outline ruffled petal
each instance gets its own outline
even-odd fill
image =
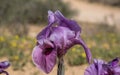
[[[81,30],[80,26],[77,24],[78,23],[73,20],[69,20],[63,16],[61,12],[60,11],[56,11],[55,14],[55,15],[58,19],[59,21],[59,25],[62,26],[67,27],[73,31],[77,32],[81,32]]]
[[[51,71],[55,65],[56,64],[56,60],[57,54],[56,50],[52,50],[52,52],[48,55],[46,55],[42,53],[42,49],[38,46],[34,47],[32,54],[32,58],[34,63],[38,68],[42,70],[46,73],[52,72]]]
[[[97,69],[96,69],[94,64],[93,64],[89,66],[85,71],[84,75],[97,75]]]
[[[120,75],[120,66],[116,66],[118,67],[114,68],[114,71],[115,75],[118,75],[116,74]]]
[[[119,65],[119,61],[120,59],[118,58],[116,58],[114,59],[108,63],[111,67],[115,67]]]
[[[98,60],[95,59],[93,63],[93,64],[90,65],[86,70],[84,75],[120,75],[120,65],[114,66],[110,65],[110,64],[103,61],[104,60],[100,60],[96,59]],[[113,60],[116,64],[116,62],[118,59],[119,58]],[[93,68],[90,67],[95,67],[94,71]],[[95,73],[96,72],[96,74],[92,74]]]
[[[105,64],[105,62],[104,61],[99,59],[100,60],[94,59],[94,64],[97,70],[98,71],[96,71],[98,75],[103,75],[101,74],[105,72],[103,69],[103,64]]]
[[[108,64],[111,68],[112,66],[113,71],[115,74],[116,75],[120,75],[120,65],[119,61],[120,63],[120,58],[116,58],[114,59],[110,62]]]
[[[69,29],[65,27],[59,26],[57,27],[55,27],[52,29],[53,31],[49,38],[52,42],[53,41],[56,46],[58,50],[58,55],[62,55],[65,54],[68,49],[69,48],[70,48],[72,44],[74,44],[71,39],[73,39],[75,37],[75,33]]]
[[[104,71],[102,67],[102,66],[105,62],[101,60],[97,60],[95,59],[93,63],[93,64],[90,65],[85,71],[84,75],[104,75]]]

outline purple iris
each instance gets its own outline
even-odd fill
[[[37,36],[37,43],[33,50],[32,55],[33,61],[36,66],[40,69],[41,69],[46,73],[50,73],[54,66],[55,66],[57,57],[59,58],[63,57],[66,53],[68,49],[77,44],[83,45],[82,46],[84,49],[85,50],[88,62],[90,63],[91,59],[91,54],[89,49],[81,38],[80,36],[81,30],[81,29],[77,23],[75,21],[71,20],[68,19],[63,16],[60,12],[61,11],[56,11],[54,14],[52,11],[48,11],[48,19],[49,23],[47,27],[40,32]]]
[[[0,74],[3,73],[7,75],[10,75],[5,71],[3,70],[7,69],[10,65],[11,64],[7,61],[2,61],[4,62],[0,62]]]
[[[84,75],[120,75],[120,66],[119,62],[120,64],[120,59],[118,58],[114,59],[112,61],[108,62],[108,63],[102,60],[97,60],[95,59],[93,64],[90,65],[86,70]]]

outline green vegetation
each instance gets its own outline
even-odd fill
[[[54,11],[56,10],[60,10],[64,15],[69,16],[73,13],[69,8],[69,6],[64,3],[60,0],[55,1],[53,0],[0,0],[0,23],[3,23],[5,26],[5,24],[22,23],[45,23],[47,19],[47,11],[50,10]]]
[[[28,63],[26,62],[31,62],[31,52],[33,48],[33,47],[35,44],[35,43],[34,39],[27,37],[19,37],[18,35],[14,36],[8,36],[2,35],[4,36],[0,36],[0,58],[8,58],[10,61],[14,70],[20,70],[21,69],[22,71],[23,67]]]

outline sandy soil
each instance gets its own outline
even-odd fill
[[[32,66],[29,64],[26,66],[25,65],[24,71],[14,71],[13,72],[12,67],[10,67],[6,70],[8,71],[10,75],[57,75],[57,67],[56,65],[50,74],[46,74],[42,71],[37,68]],[[84,70],[86,69],[87,65],[77,66],[71,67],[67,65],[65,65],[65,75],[84,75]]]
[[[120,20],[119,22],[120,18],[120,8],[109,6],[96,3],[89,3],[84,0],[80,1],[82,0],[63,0],[64,2],[70,4],[71,9],[73,9],[77,10],[78,14],[77,16],[74,16],[74,20],[75,18],[76,20],[84,22],[84,21],[87,22],[97,23],[102,22],[106,22],[111,25],[115,24],[119,25],[120,28]]]

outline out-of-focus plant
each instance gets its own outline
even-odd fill
[[[21,69],[22,71],[23,67],[28,63],[25,62],[30,62],[31,60],[31,56],[30,58],[31,51],[33,47],[34,41],[35,40],[28,37],[20,37],[17,35],[15,36],[0,36],[0,57],[3,58],[1,57],[6,57],[10,60],[11,64],[12,65],[14,70],[18,70]]]
[[[26,24],[16,23],[12,23],[6,27],[8,27],[8,32],[9,30],[10,34],[15,36],[16,35],[17,35],[21,37],[26,36],[27,35],[29,30],[28,25],[29,24],[24,25]],[[14,28],[13,29],[13,27],[14,27]]]
[[[59,10],[67,16],[69,16],[74,12],[70,10],[68,4],[63,3],[61,0],[56,1],[52,0],[26,0],[28,1],[24,0],[10,0],[12,1],[6,0],[1,0],[0,3],[0,17],[1,15],[0,19],[0,23],[15,23],[13,22],[17,23],[15,22],[22,23],[44,23],[47,18],[46,15],[47,15],[47,11],[50,10],[54,10],[52,11]]]
[[[72,47],[66,56],[66,59],[68,63],[70,66],[81,65],[85,63],[86,63],[86,56],[84,52],[82,47],[77,45],[77,46]]]
[[[17,35],[22,36],[27,35],[28,31],[28,25],[31,24],[36,24],[37,22],[37,25],[42,25],[40,24],[46,25],[44,24],[43,24],[47,18],[47,11],[50,10],[54,10],[52,11],[59,10],[63,13],[63,14],[67,16],[71,16],[74,12],[75,11],[70,10],[69,6],[67,6],[69,5],[64,3],[60,0],[55,1],[53,0],[10,0],[12,1],[6,0],[0,0],[0,26],[7,26],[8,29],[10,33],[14,34],[12,35]]]

